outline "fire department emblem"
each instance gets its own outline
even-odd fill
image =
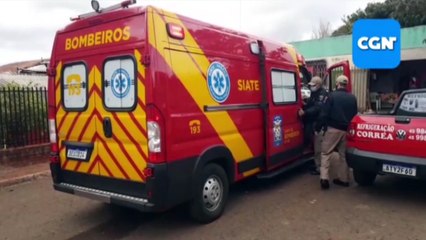
[[[406,131],[402,129],[398,129],[400,130],[397,130],[396,134],[396,138],[400,140],[405,140],[406,138]]]
[[[210,65],[207,72],[207,79],[208,87],[210,94],[215,101],[219,103],[222,103],[226,101],[229,96],[230,92],[230,79],[228,73],[226,69],[221,63],[217,62],[214,62],[210,64]]]
[[[119,68],[113,72],[111,79],[111,86],[112,92],[116,98],[123,98],[127,96],[127,95],[130,91],[130,86],[132,81],[127,71],[121,68]]]
[[[277,147],[281,145],[283,141],[282,126],[282,117],[280,116],[275,116],[273,119],[273,138],[274,146]]]

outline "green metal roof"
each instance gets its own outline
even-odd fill
[[[311,59],[318,58],[334,56],[348,55],[352,55],[352,35],[343,35],[345,36],[332,37],[303,41],[294,42],[290,43],[307,59]],[[426,48],[426,25],[425,25],[401,29],[401,49]]]

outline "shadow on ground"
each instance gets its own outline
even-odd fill
[[[426,181],[422,180],[408,178],[389,175],[385,176],[378,176],[374,185],[367,187],[361,187],[357,186],[356,191],[361,194],[367,194],[375,200],[382,201],[390,201],[394,202],[397,201],[406,204],[406,203],[417,204],[423,204],[426,199]]]
[[[102,238],[111,239],[119,239],[127,236],[137,229],[142,228],[149,224],[155,223],[156,229],[160,229],[164,228],[170,231],[182,229],[191,229],[205,226],[207,225],[201,225],[191,220],[188,214],[187,205],[183,204],[163,213],[145,213],[123,207],[106,204],[103,204],[88,215],[97,214],[96,212],[107,211],[111,214],[111,218],[97,226],[75,236],[69,239],[75,240],[96,239]],[[307,166],[302,166],[287,173],[271,179],[264,179],[250,178],[231,186],[226,212],[231,211],[238,204],[239,200],[249,193],[251,195],[264,194],[270,191],[273,191],[284,186],[288,183],[295,180],[302,174],[307,174]],[[91,217],[86,215],[79,217]]]

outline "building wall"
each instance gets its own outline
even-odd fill
[[[15,83],[21,86],[45,87],[47,88],[48,77],[45,75],[31,75],[13,74],[9,74],[3,73],[1,74],[0,75],[0,86],[4,86],[8,84],[9,83]]]
[[[345,36],[332,37],[290,43],[305,57],[306,60],[313,59],[321,59],[331,57],[352,55],[352,35],[343,35]],[[426,59],[426,25],[401,29],[401,38],[402,60]]]
[[[351,66],[353,88],[353,92],[357,98],[360,111],[367,110],[370,102],[369,89],[375,89],[380,85],[381,91],[390,92],[395,92],[395,84],[389,84],[389,79],[400,77],[399,68],[393,70],[388,73],[382,72],[383,76],[377,81],[369,82],[370,71],[356,68],[353,63],[352,58],[352,35],[344,35],[346,36],[333,37],[296,42],[291,43],[304,57],[307,62],[325,60],[327,67],[342,61],[348,60]],[[401,29],[401,61],[423,60],[426,59],[426,25]]]

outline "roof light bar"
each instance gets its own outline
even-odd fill
[[[136,0],[127,0],[122,2],[118,4],[113,5],[103,9],[101,8],[97,0],[92,0],[91,3],[92,7],[95,11],[96,12],[91,12],[80,15],[77,17],[70,18],[71,21],[74,21],[84,19],[92,16],[96,16],[97,14],[111,11],[122,8],[127,8],[131,5],[136,3]]]
[[[92,0],[91,3],[92,9],[96,12],[100,12],[100,5],[98,1],[96,0]]]

